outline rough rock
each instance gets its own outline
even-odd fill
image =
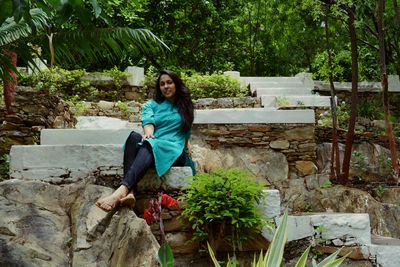
[[[400,238],[400,222],[398,219],[400,216],[400,206],[388,203],[382,203],[373,198],[369,193],[361,190],[337,185],[324,189],[318,189],[309,191],[305,190],[304,186],[300,184],[296,188],[293,186],[283,191],[283,205],[288,205],[288,207],[295,211],[314,211],[323,212],[328,211],[339,212],[368,213],[370,217],[372,233],[378,235],[396,238]]]
[[[94,185],[76,184],[72,185],[58,186],[36,181],[9,180],[0,183],[0,215],[2,219],[0,223],[0,266],[126,266],[158,266],[157,253],[159,246],[153,235],[144,220],[137,217],[133,212],[123,208],[118,210],[114,213],[106,213],[93,205],[98,198],[111,192],[110,188]]]
[[[213,150],[207,145],[203,143],[199,140],[195,140],[191,148],[194,160],[195,159],[198,171],[202,171],[207,172],[214,171],[219,168],[223,168],[238,167],[247,170],[255,176],[257,180],[265,184],[275,183],[276,182],[286,180],[289,172],[288,161],[283,153],[278,152],[264,148],[242,148],[238,147],[230,148],[221,148],[217,150]]]
[[[317,168],[313,162],[309,161],[296,161],[296,168],[301,176],[305,176],[315,174],[317,170]]]
[[[350,166],[350,178],[357,177],[363,181],[367,182],[380,181],[385,181],[386,178],[391,172],[388,158],[390,158],[390,154],[389,150],[379,145],[363,142],[362,144],[353,144],[353,154]],[[317,165],[320,172],[324,173],[328,173],[330,168],[331,143],[324,143],[317,146]],[[343,159],[344,155],[344,145],[340,144],[339,146],[340,158]],[[354,154],[356,150],[356,156]]]

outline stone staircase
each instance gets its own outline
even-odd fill
[[[277,109],[282,108],[307,108],[311,107],[330,108],[330,96],[321,96],[313,94],[314,82],[308,74],[304,73],[300,73],[293,77],[240,77],[240,79],[244,85],[249,86],[252,94],[253,95],[261,98],[261,105],[265,108],[273,108]]]
[[[131,129],[44,129],[41,133],[41,145],[27,146],[13,146],[10,154],[11,158],[10,172],[11,178],[26,180],[39,180],[54,183],[76,182],[92,175],[122,175],[122,144]],[[351,252],[349,258],[370,260],[378,266],[389,267],[400,267],[400,240],[396,239],[371,236],[371,232],[369,215],[364,213],[328,213],[313,213],[289,216],[288,223],[288,241],[294,241],[306,238],[319,242],[319,249],[329,253],[343,246],[345,247],[344,252]],[[148,190],[157,187],[167,191],[180,189],[187,184],[186,178],[192,174],[189,167],[173,167],[162,179],[154,179],[155,174],[150,172],[139,184],[139,190]],[[269,218],[274,218],[278,225],[281,221],[282,207],[278,190],[265,190],[266,197],[265,202],[260,204],[264,215]],[[270,241],[272,234],[265,230],[262,235]],[[134,124],[133,129],[140,129],[138,124]],[[152,175],[153,180],[145,178]]]

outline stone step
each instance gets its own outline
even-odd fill
[[[107,181],[113,184],[118,184],[122,176],[123,172],[122,168],[123,154],[122,145],[103,144],[103,145],[19,145],[12,146],[10,153],[10,176],[12,179],[33,180],[37,180],[59,184],[75,182],[92,177],[99,179],[102,177],[114,177],[114,181]],[[190,167],[173,167],[162,177],[158,179],[154,170],[150,170],[146,176],[138,185],[138,190],[152,190],[156,189],[168,191],[174,190],[178,190],[187,185],[187,178],[192,175],[192,171]]]
[[[290,89],[294,88],[300,90],[300,89],[306,91],[311,91],[314,89],[313,88],[305,86],[302,82],[298,81],[299,82],[260,82],[250,83],[250,90],[253,94],[260,89],[264,88],[271,89],[280,89],[278,88],[286,89]]]
[[[305,96],[281,96],[283,97],[272,95],[261,95],[261,105],[264,107],[277,107],[275,108],[284,107],[330,107],[330,96],[309,95]]]
[[[312,237],[324,240],[336,240],[338,239],[343,240],[343,244],[354,245],[367,245],[371,244],[371,232],[369,215],[365,213],[316,213],[314,214],[302,215],[294,216],[292,215],[288,217],[288,241],[298,240]],[[263,236],[271,241],[272,234],[267,231],[263,231]],[[275,220],[279,224],[282,218],[281,216]]]
[[[128,129],[42,129],[40,136],[40,141],[41,145],[73,145],[96,144],[119,144],[121,147],[125,142],[125,141],[132,130],[142,133],[142,128]]]
[[[294,87],[286,88],[279,87],[277,88],[258,88],[252,95],[261,96],[265,95],[269,96],[273,95],[274,96],[290,96],[288,95],[297,96],[304,96],[313,95],[311,91],[307,89],[303,88]]]
[[[367,257],[376,263],[375,264],[374,266],[387,267],[399,267],[400,265],[400,244],[396,241],[396,245],[382,244],[376,245],[378,244],[370,244],[366,246],[362,247],[362,253]]]
[[[315,115],[313,110],[282,110],[258,108],[245,108],[241,109],[220,109],[200,110],[196,110],[194,124],[238,124],[261,123],[269,123],[273,124],[278,123],[306,123],[315,124]]]

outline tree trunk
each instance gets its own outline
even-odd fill
[[[351,106],[350,115],[347,134],[346,139],[344,156],[342,169],[343,171],[340,176],[339,182],[343,185],[347,184],[349,180],[349,173],[350,163],[352,151],[352,146],[354,137],[354,133],[355,125],[357,114],[358,90],[358,62],[357,41],[356,32],[354,23],[355,19],[355,7],[353,6],[348,8],[347,7],[348,15],[348,23],[351,46],[352,70],[352,83],[351,102]]]
[[[328,17],[330,13],[330,4],[327,4],[325,22],[326,47],[328,55],[329,77],[331,97],[330,104],[331,104],[332,120],[332,139],[331,162],[331,168],[330,179],[336,179],[340,174],[340,158],[338,141],[337,134],[337,120],[336,111],[335,90],[333,81],[332,68],[332,56],[330,44]]]
[[[7,114],[13,114],[11,106],[14,99],[14,97],[17,81],[17,76],[15,72],[9,67],[5,65],[5,70],[8,74],[9,75],[3,74],[2,78],[4,87],[4,97],[6,110]],[[3,50],[5,56],[9,58],[10,59],[10,63],[15,67],[17,66],[17,54],[14,52],[10,50],[6,49]]]
[[[378,0],[378,11],[377,22],[379,42],[380,67],[381,69],[381,80],[383,92],[383,98],[384,118],[386,130],[386,134],[388,139],[393,171],[393,175],[398,183],[399,169],[398,164],[397,151],[395,139],[393,134],[392,125],[389,119],[390,115],[388,95],[388,80],[386,67],[385,50],[385,40],[383,16],[385,8],[385,0]]]

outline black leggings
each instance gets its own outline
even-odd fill
[[[146,173],[148,169],[154,166],[154,158],[151,146],[148,142],[143,142],[143,144],[138,144],[142,142],[142,135],[133,131],[130,134],[125,143],[125,147],[123,160],[124,176],[121,184],[126,186],[130,190],[134,189],[136,192],[136,186],[139,181],[143,178]],[[185,161],[183,152],[174,163],[172,166],[184,166]]]

